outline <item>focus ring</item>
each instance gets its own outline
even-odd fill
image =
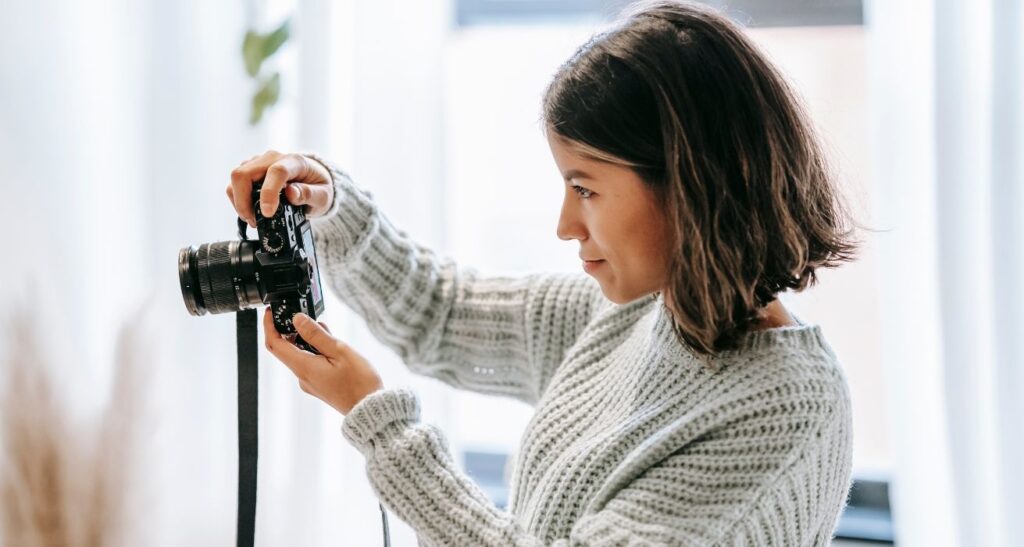
[[[201,284],[203,298],[211,313],[221,313],[238,310],[238,302],[235,294],[230,261],[230,242],[220,242],[212,244],[204,244],[200,250],[200,260],[205,263],[199,270],[204,273]]]

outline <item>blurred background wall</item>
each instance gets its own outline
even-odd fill
[[[224,194],[232,167],[262,150],[316,150],[335,160],[374,196],[395,224],[438,252],[489,274],[579,269],[574,247],[554,237],[562,184],[538,125],[540,93],[558,65],[614,14],[624,1],[484,2],[480,0],[280,0],[215,2],[44,1],[7,3],[0,24],[0,208],[10,244],[0,274],[4,311],[24,301],[37,313],[72,419],[88,424],[109,395],[115,332],[145,305],[156,355],[145,392],[153,407],[144,446],[147,475],[134,482],[150,501],[130,517],[149,545],[223,545],[233,538],[236,477],[234,319],[227,316],[191,317],[182,304],[174,263],[179,247],[236,238],[233,211]],[[844,364],[854,401],[854,476],[889,488],[879,534],[907,545],[1024,545],[1021,523],[1024,449],[1022,418],[1024,277],[1022,60],[1024,17],[1019,1],[732,2],[728,11],[792,80],[818,125],[851,202],[863,222],[882,231],[868,234],[860,261],[822,274],[819,286],[782,300],[803,319],[820,325]],[[264,545],[366,545],[380,542],[379,513],[359,455],[340,435],[341,415],[301,391],[290,372],[261,348],[260,473],[257,542]],[[386,386],[409,385],[421,394],[424,418],[445,430],[456,458],[502,505],[510,462],[532,409],[516,402],[457,392],[433,380],[413,376],[366,331],[357,317],[330,295],[324,321],[378,366]],[[292,37],[267,65],[281,74],[281,98],[255,127],[248,122],[254,84],[244,71],[240,46],[246,30],[271,30],[290,19]],[[394,545],[414,545],[412,530],[391,518]]]

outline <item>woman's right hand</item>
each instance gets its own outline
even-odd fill
[[[238,215],[252,227],[256,227],[251,195],[253,182],[264,179],[259,201],[263,215],[269,217],[277,210],[280,191],[285,188],[285,197],[291,205],[305,205],[304,212],[307,217],[312,218],[324,215],[330,208],[335,194],[330,173],[320,162],[299,154],[285,154],[275,151],[268,151],[244,161],[231,172],[231,183],[226,187],[226,192]]]

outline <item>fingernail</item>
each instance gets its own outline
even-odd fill
[[[302,323],[304,323],[308,318],[309,317],[304,314],[300,312],[296,313],[293,317],[293,323],[297,324]]]

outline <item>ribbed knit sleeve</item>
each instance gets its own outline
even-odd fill
[[[450,454],[446,438],[438,428],[419,422],[419,402],[412,390],[394,388],[376,391],[365,397],[345,416],[341,432],[366,458],[367,475],[374,492],[383,504],[414,529],[421,541],[428,545],[477,546],[539,545],[539,541],[524,534],[509,513],[499,510],[473,481],[458,469]]]
[[[615,493],[600,509],[583,515],[574,525],[569,537],[550,543],[558,547],[615,545],[788,546],[793,545],[827,547],[841,512],[832,508],[842,507],[847,485],[824,471],[838,468],[820,460],[835,452],[827,447],[828,439],[834,440],[833,431],[822,431],[820,438],[816,432],[802,445],[742,456],[737,453],[748,449],[738,446],[723,452],[721,446],[699,443],[678,452],[652,466]]]
[[[843,470],[848,476],[852,461],[843,461],[844,455],[852,454],[852,446],[834,446],[848,438],[837,422],[816,434],[801,451],[792,453],[771,481],[764,484],[735,520],[735,525],[724,530],[715,545],[739,545],[762,546],[809,545],[825,547],[831,544],[833,535],[847,501],[850,484],[837,470]]]
[[[539,273],[520,276],[481,276],[473,269],[459,267],[451,259],[441,258],[397,229],[377,208],[370,193],[362,189],[331,162],[315,154],[305,154],[326,166],[332,175],[335,197],[329,214],[312,219],[321,278],[345,304],[362,317],[376,338],[395,352],[415,372],[436,378],[453,386],[478,392],[511,396],[531,404],[536,402],[555,368],[603,301],[598,283],[585,274]]]
[[[711,466],[703,473],[694,473],[693,452],[676,454],[653,466],[616,494],[601,510],[584,515],[574,524],[569,538],[560,539],[549,544],[557,547],[658,545],[745,546],[829,546],[834,527],[839,514],[814,512],[815,508],[827,506],[819,500],[835,493],[818,488],[828,484],[800,475],[809,469],[802,460],[822,457],[819,445],[810,443],[798,451],[778,455],[782,458],[767,479],[752,487],[742,485],[758,475],[749,469],[735,469],[728,475],[709,481]]]
[[[750,412],[738,422],[730,422],[661,458],[656,448],[635,464],[620,469],[594,504],[574,523],[567,537],[538,537],[523,530],[512,515],[496,508],[472,480],[459,471],[451,458],[445,438],[437,428],[419,422],[419,407],[415,394],[402,388],[377,391],[359,402],[346,417],[342,426],[343,435],[365,455],[370,483],[380,500],[416,531],[422,543],[429,545],[476,546],[539,546],[730,545],[828,545],[847,491],[844,470],[848,472],[850,461],[833,461],[849,451],[833,445],[850,441],[849,426],[837,412],[834,421],[822,423],[795,409],[823,404],[820,397],[793,397],[782,407]],[[669,439],[652,439],[651,448]]]

